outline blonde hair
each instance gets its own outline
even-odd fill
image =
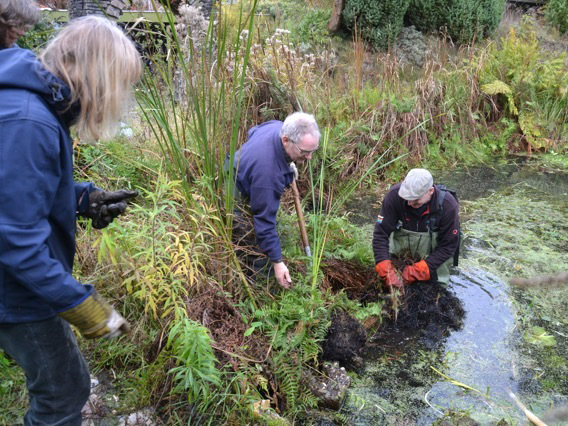
[[[0,3],[0,25],[9,28],[23,28],[34,25],[40,20],[40,11],[34,0],[2,0]]]
[[[132,98],[132,86],[139,80],[142,70],[141,58],[133,43],[115,23],[105,18],[91,15],[73,20],[49,43],[39,57],[44,66],[51,72],[69,85],[71,92],[70,107],[78,102],[80,106],[79,117],[74,125],[80,138],[96,140],[113,136],[116,132],[117,126],[125,107]]]

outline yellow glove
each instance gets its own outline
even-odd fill
[[[82,335],[88,339],[101,338],[99,337],[113,338],[129,331],[130,327],[127,321],[95,291],[91,295],[78,305],[66,311],[59,313],[59,316],[78,328]]]

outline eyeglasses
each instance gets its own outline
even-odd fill
[[[306,150],[300,149],[294,141],[290,140],[290,141],[300,154],[301,155],[305,157],[309,156],[311,154],[315,153],[319,148],[319,147],[313,150]]]

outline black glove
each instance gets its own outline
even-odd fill
[[[138,195],[138,191],[126,190],[110,191],[96,190],[89,194],[89,206],[87,212],[82,215],[92,220],[92,224],[95,229],[102,229],[109,225],[113,220],[115,218],[123,213],[127,207],[127,200],[135,197]]]

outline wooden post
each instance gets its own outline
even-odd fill
[[[291,185],[293,191],[295,208],[297,213],[298,223],[300,230],[300,234],[303,247],[306,255],[311,257],[311,250],[308,237],[301,205],[299,193],[295,179]]]

